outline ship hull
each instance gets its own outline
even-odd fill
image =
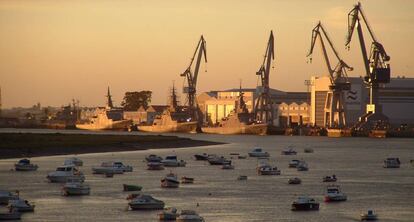
[[[247,125],[232,127],[203,127],[202,130],[203,133],[220,134],[248,134],[261,135],[265,135],[267,130],[267,125],[265,124],[255,124],[253,125]]]
[[[146,132],[165,133],[175,132],[190,133],[196,133],[197,126],[197,122],[184,122],[186,123],[181,123],[165,125],[160,125],[142,126],[138,126],[138,130],[141,131]]]
[[[122,120],[120,121],[114,121],[110,123],[106,124],[76,124],[76,128],[84,130],[122,130],[129,129],[127,128],[131,125],[131,121],[129,120]]]
[[[351,135],[351,130],[347,129],[327,129],[327,136],[330,137],[350,137]]]

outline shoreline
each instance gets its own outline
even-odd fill
[[[152,149],[179,148],[193,147],[200,146],[219,145],[224,143],[200,140],[196,140],[174,136],[152,135],[115,135],[93,134],[88,134],[36,133],[0,133],[0,160],[5,159],[63,155],[112,152],[131,151],[136,151]]]

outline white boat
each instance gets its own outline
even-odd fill
[[[347,195],[343,193],[342,192],[339,185],[328,185],[327,188],[325,196],[325,202],[329,202],[346,201],[347,199]]]
[[[281,173],[281,171],[276,167],[271,166],[268,162],[268,159],[259,159],[259,161],[258,165],[256,169],[258,174],[261,175],[280,175]]]
[[[176,222],[204,222],[204,221],[203,217],[199,216],[195,211],[191,210],[182,210],[179,217],[176,218]]]
[[[295,160],[291,160],[289,163],[289,167],[292,168],[296,168],[297,166],[300,162],[300,160],[294,159]]]
[[[12,210],[10,210],[6,212],[0,212],[0,220],[20,220],[21,218],[21,212],[19,212],[16,210],[10,209]]]
[[[7,205],[9,202],[9,200],[18,198],[18,194],[17,194],[18,191],[15,192],[17,193],[14,193],[4,190],[0,190],[0,205]]]
[[[19,162],[15,164],[15,170],[18,171],[35,171],[39,168],[38,167],[36,164],[32,164],[29,159],[23,159],[19,160]]]
[[[180,183],[176,174],[170,173],[165,176],[165,177],[161,179],[161,187],[164,188],[178,188]]]
[[[124,165],[123,163],[119,161],[114,161],[116,162],[109,161],[111,162],[104,162],[100,165],[102,166],[95,167],[92,167],[92,170],[94,174],[105,174],[109,173],[118,174],[122,174],[125,172],[131,172],[133,171],[133,167],[128,165]]]
[[[306,211],[315,210],[319,210],[319,204],[315,199],[305,196],[299,196],[297,200],[293,202],[291,206],[292,206],[291,210],[294,211]]]
[[[263,148],[254,148],[253,150],[248,153],[250,157],[268,157],[270,156],[269,153],[266,152],[261,149]]]
[[[8,206],[11,210],[15,210],[19,212],[33,212],[35,207],[35,205],[26,200],[20,198],[16,198],[16,199],[9,200],[9,202]]]
[[[83,166],[83,161],[80,159],[76,157],[71,157],[67,159],[65,159],[64,164],[64,165],[68,165]]]
[[[154,198],[150,195],[140,194],[134,198],[128,203],[129,207],[133,210],[154,210],[163,209],[165,205],[166,204],[162,201]]]
[[[363,213],[360,215],[361,221],[374,221],[378,220],[378,217],[376,213],[375,214],[373,210],[368,210],[367,213]]]
[[[84,181],[85,179],[85,177],[83,173],[76,168],[76,166],[72,165],[67,166],[66,164],[65,166],[63,166],[57,167],[56,171],[48,173],[47,178],[50,182],[64,183],[71,179],[80,179],[78,180]]]
[[[230,162],[230,160],[227,160],[225,157],[221,156],[214,155],[210,155],[207,160],[208,161],[210,165],[222,165],[226,164]]]
[[[183,160],[178,161],[177,156],[175,155],[169,155],[168,157],[167,155],[165,159],[160,162],[163,163],[165,167],[184,167],[186,166],[186,162]]]
[[[384,167],[385,168],[400,168],[400,162],[399,158],[388,158],[384,160],[383,168]]]
[[[66,182],[66,183],[62,188],[62,194],[66,196],[77,195],[89,195],[90,193],[90,186],[84,183],[78,179],[71,179]]]
[[[298,171],[308,171],[309,169],[308,164],[304,161],[302,160],[301,162],[300,160],[296,167]]]

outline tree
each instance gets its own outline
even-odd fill
[[[142,106],[146,109],[148,108],[148,105],[151,101],[152,91],[136,91],[134,92],[126,92],[122,102],[121,104],[126,112],[127,111],[134,111],[138,110],[138,108]]]

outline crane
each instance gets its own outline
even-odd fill
[[[255,112],[255,116],[257,121],[271,125],[273,125],[273,110],[269,90],[269,77],[272,60],[274,60],[274,39],[273,32],[271,31],[266,50],[263,62],[259,69],[256,73],[256,75],[260,76],[261,81],[262,91],[256,101],[254,112]]]
[[[348,80],[347,71],[351,71],[354,69],[348,65],[342,60],[334,46],[320,20],[319,23],[313,28],[312,33],[311,46],[308,54],[307,55],[310,59],[310,63],[312,60],[312,56],[315,45],[318,38],[319,38],[322,52],[325,60],[330,79],[331,84],[329,87],[330,90],[326,96],[324,112],[324,125],[331,128],[336,127],[341,128],[346,127],[345,104],[344,91],[350,90],[350,83]],[[327,52],[323,37],[325,38],[329,45],[338,62],[336,66],[332,68]]]
[[[201,62],[204,55],[204,60],[207,64],[206,42],[202,34],[190,63],[188,67],[180,76],[186,78],[187,82],[187,86],[183,88],[183,92],[187,94],[188,106],[188,110],[191,118],[196,119],[199,123],[202,121],[197,103],[196,102],[196,88],[198,75]],[[196,58],[195,66],[193,71],[191,70],[195,59]]]
[[[378,42],[371,28],[363,11],[360,2],[348,13],[348,33],[345,45],[349,50],[352,38],[355,28],[356,28],[358,36],[366,73],[364,81],[369,90],[369,103],[366,108],[366,114],[360,117],[359,124],[367,123],[372,121],[375,122],[388,122],[388,119],[382,112],[381,106],[378,102],[378,90],[381,84],[385,84],[390,82],[390,77],[391,71],[389,62],[391,57],[386,52],[382,44]],[[362,29],[362,22],[364,23],[372,40],[369,58],[368,56]]]

